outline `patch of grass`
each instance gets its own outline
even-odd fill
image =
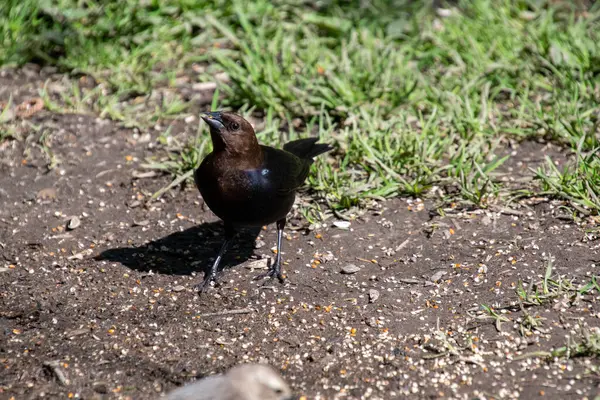
[[[12,95],[6,103],[2,105],[3,109],[0,113],[0,143],[6,139],[15,137],[15,132],[13,127],[7,124],[12,118],[10,114],[10,110],[12,106]]]
[[[501,330],[501,324],[504,322],[509,322],[510,320],[509,318],[502,315],[489,305],[481,304],[482,313],[476,318],[481,319],[490,319],[494,321],[496,329],[500,332]]]
[[[505,305],[501,305],[494,308],[487,305],[481,305],[482,311],[476,318],[487,319],[491,319],[495,321],[496,327],[500,332],[500,322],[506,322],[510,320],[499,313],[502,310],[509,310],[517,312],[521,312],[521,316],[517,319],[520,333],[524,336],[529,332],[536,330],[540,330],[545,318],[538,315],[532,315],[528,310],[529,308],[543,306],[557,299],[562,298],[568,299],[571,302],[575,301],[582,296],[594,292],[600,293],[600,283],[597,276],[592,276],[588,283],[578,285],[574,283],[574,279],[570,279],[564,276],[556,275],[554,272],[553,257],[549,256],[542,281],[532,283],[527,289],[522,281],[518,281],[515,291],[518,302]]]
[[[595,276],[590,279],[592,280],[584,285],[575,285],[573,279],[568,279],[563,276],[558,276],[553,273],[553,260],[551,255],[546,265],[545,273],[541,282],[534,283],[527,289],[524,288],[523,282],[519,281],[515,290],[522,305],[527,306],[539,306],[547,303],[557,298],[565,296],[572,298],[590,293],[591,291],[596,290],[600,293],[600,287]]]
[[[541,167],[536,170],[536,178],[542,182],[542,190],[546,193],[569,201],[573,207],[584,214],[597,214],[600,210],[600,147],[597,147],[587,152],[583,152],[584,142],[584,138],[582,138],[579,143],[576,154],[575,159],[561,169],[558,168],[550,158],[546,157],[546,163],[545,167]]]
[[[580,357],[600,357],[600,331],[596,328],[591,329],[580,325],[578,335],[574,337],[568,336],[566,345],[549,351],[541,351],[528,353],[515,357],[515,359],[521,359],[534,357],[543,358],[550,360],[557,358],[565,358],[570,359]]]
[[[587,283],[578,285],[574,283],[574,279],[570,279],[564,276],[556,275],[553,268],[553,257],[549,256],[542,280],[527,286],[522,281],[518,282],[515,291],[518,301],[505,305],[498,305],[492,306],[481,304],[481,309],[473,318],[480,319],[490,319],[494,321],[497,330],[501,332],[501,323],[512,321],[501,313],[505,310],[522,313],[516,320],[521,335],[525,336],[535,330],[541,330],[545,319],[538,315],[533,315],[528,310],[532,307],[537,307],[545,305],[559,298],[564,298],[572,302],[584,295],[594,292],[600,293],[600,283],[595,275]]]
[[[504,199],[511,191],[499,179],[498,172],[507,158],[497,156],[506,139],[545,138],[577,153],[574,167],[559,172],[552,164],[535,172],[545,192],[569,199],[577,207],[598,214],[598,121],[600,46],[600,7],[579,11],[568,2],[492,0],[459,1],[440,12],[427,1],[317,2],[242,0],[192,1],[87,0],[84,5],[76,0],[10,0],[0,7],[0,63],[4,65],[32,62],[56,66],[73,77],[63,92],[44,91],[44,100],[50,109],[95,113],[142,129],[157,122],[187,116],[195,106],[180,90],[181,82],[214,81],[217,72],[227,76],[225,83],[219,81],[220,105],[264,118],[264,127],[257,132],[262,143],[274,145],[305,135],[317,135],[336,146],[332,159],[319,158],[307,184],[323,195],[332,213],[352,212],[370,200],[402,195],[422,197],[431,194],[434,187],[441,200],[484,207]],[[175,183],[183,181],[209,148],[205,129],[170,151],[165,159],[152,160],[148,166],[173,175]],[[91,87],[74,83],[83,75],[95,82]],[[521,193],[534,193],[539,189],[530,184]]]

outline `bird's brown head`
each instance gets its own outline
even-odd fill
[[[226,151],[233,154],[243,155],[245,154],[260,153],[260,148],[253,128],[250,123],[240,116],[236,114],[227,112],[211,112],[202,114],[201,118],[209,125],[214,151]]]

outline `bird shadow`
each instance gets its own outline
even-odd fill
[[[151,270],[162,274],[177,275],[188,275],[195,271],[202,271],[207,272],[210,268],[224,239],[224,230],[221,222],[211,222],[192,227],[149,242],[140,246],[115,248],[109,249],[99,254],[95,259],[121,263],[131,269],[147,272]],[[240,229],[229,251],[225,255],[220,265],[220,270],[238,265],[246,261],[253,255],[256,239],[260,232],[260,228]]]

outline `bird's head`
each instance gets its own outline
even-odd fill
[[[226,151],[233,154],[250,154],[253,152],[260,152],[260,148],[253,128],[249,122],[242,117],[236,114],[227,112],[209,112],[201,115],[201,118],[209,125],[214,151]]]

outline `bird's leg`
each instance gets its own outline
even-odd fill
[[[202,282],[194,286],[194,290],[195,290],[201,293],[207,289],[211,282],[216,281],[217,274],[220,263],[229,246],[235,237],[236,233],[233,227],[229,224],[225,224],[225,239],[210,270],[206,273],[204,278]]]
[[[286,219],[284,218],[276,222],[277,230],[277,252],[275,261],[267,273],[259,275],[254,279],[257,280],[262,279],[266,277],[272,277],[276,276],[282,284],[284,282],[284,278],[281,272],[281,259],[282,245],[283,231],[286,223]]]

